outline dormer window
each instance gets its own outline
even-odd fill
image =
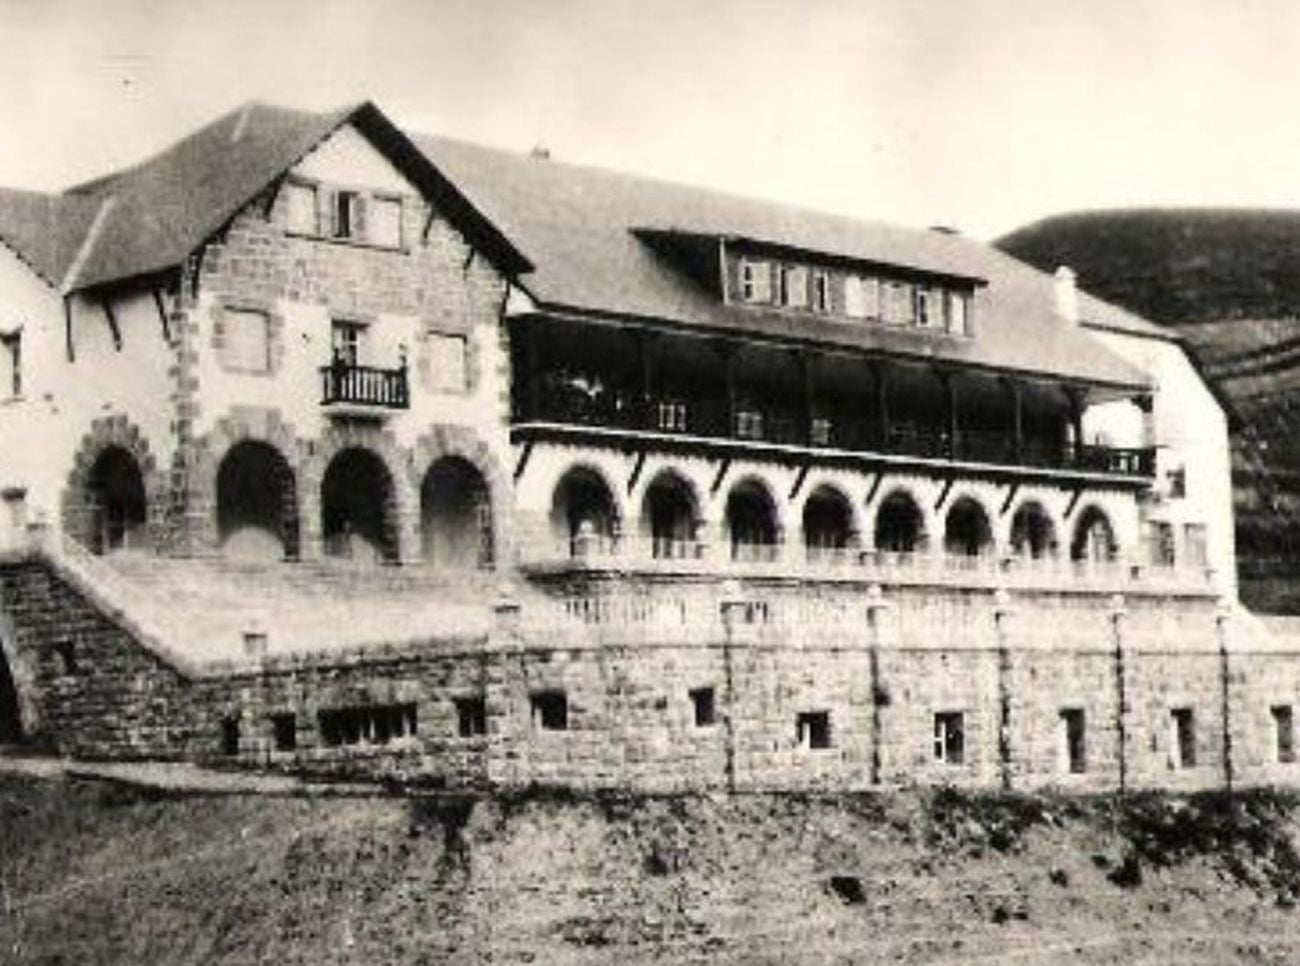
[[[740,264],[740,283],[742,299],[747,302],[756,303],[763,303],[771,301],[771,271],[769,262],[744,259]]]
[[[947,292],[948,307],[947,318],[947,328],[950,333],[958,335],[969,335],[969,315],[968,296],[959,292]]]
[[[808,274],[807,269],[801,266],[787,265],[780,265],[777,275],[778,285],[778,303],[783,306],[799,308],[807,306],[807,282]]]
[[[812,308],[819,313],[829,313],[832,309],[830,278],[829,273],[823,270],[815,270],[812,275]]]
[[[341,239],[351,239],[359,236],[361,203],[361,199],[358,193],[354,191],[339,191],[335,194],[333,209],[333,237]]]

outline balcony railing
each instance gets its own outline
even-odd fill
[[[1013,434],[986,430],[960,430],[955,437],[940,428],[913,423],[896,423],[884,431],[877,425],[853,424],[817,416],[806,422],[798,413],[772,408],[762,409],[739,406],[733,413],[725,400],[703,399],[687,402],[667,398],[638,402],[613,394],[592,397],[580,392],[561,392],[539,399],[536,413],[528,420],[681,436],[865,453],[877,453],[928,459],[1017,466],[1118,476],[1154,477],[1155,467],[1154,448],[1124,448],[1026,439],[1017,447]]]
[[[933,583],[963,587],[1031,587],[1116,592],[1139,589],[1208,594],[1214,588],[1211,569],[1191,561],[1169,564],[1081,560],[987,553],[972,555],[942,551],[897,551],[791,545],[711,543],[703,541],[667,541],[652,537],[626,534],[615,537],[604,535],[540,538],[522,541],[517,548],[520,563],[527,570],[538,572],[603,571],[686,574],[720,578],[741,577],[894,583]]]
[[[396,409],[406,409],[409,405],[409,390],[406,366],[390,369],[336,363],[320,368],[322,384],[322,405],[344,404],[351,406]]]

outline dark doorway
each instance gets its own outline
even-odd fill
[[[359,448],[349,448],[338,453],[328,466],[322,485],[322,527],[325,553],[329,556],[366,561],[392,561],[398,558],[398,545],[395,521],[392,517],[393,484],[385,464],[375,453]]]
[[[223,550],[230,556],[242,559],[292,559],[298,556],[298,513],[294,473],[277,449],[265,443],[245,440],[231,447],[223,459],[217,475],[217,512],[219,537]]]
[[[124,449],[114,446],[104,450],[94,464],[90,478],[90,493],[94,516],[91,548],[94,553],[103,554],[126,548],[145,546],[146,498],[141,470],[135,458]]]

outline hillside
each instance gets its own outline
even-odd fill
[[[969,797],[946,791],[834,797],[748,796],[669,799],[529,794],[489,798],[174,796],[89,781],[0,778],[0,960],[12,964],[474,963],[856,963],[1181,964],[1294,963],[1300,943],[1297,801],[1271,793],[1115,800]]]
[[[1177,330],[1231,412],[1234,453],[1234,488],[1242,598],[1260,611],[1300,614],[1300,589],[1293,575],[1300,571],[1300,212],[1220,209],[1136,209],[1077,213],[1048,218],[1015,231],[994,244],[1047,272],[1070,264],[1084,289]]]

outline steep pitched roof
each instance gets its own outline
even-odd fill
[[[1079,327],[1063,322],[1055,313],[1054,279],[984,244],[956,235],[842,217],[594,168],[539,159],[441,137],[414,135],[413,140],[532,260],[537,269],[522,282],[541,305],[666,320],[692,326],[763,333],[782,338],[815,341],[1132,388],[1146,387],[1147,378]],[[726,305],[637,236],[638,229],[761,240],[867,262],[891,264],[929,273],[988,281],[976,291],[975,339],[936,338],[934,334]],[[1080,293],[1083,317],[1113,319],[1118,310]]]
[[[58,287],[75,258],[100,206],[97,200],[0,188],[0,242],[11,249],[51,286]]]
[[[86,256],[67,286],[71,291],[175,267],[270,184],[345,123],[351,123],[393,156],[416,185],[424,190],[492,256],[496,256],[510,273],[527,270],[527,262],[487,219],[483,218],[376,107],[368,103],[319,114],[251,103],[220,118],[135,167],[71,189],[67,197],[115,201]]]

